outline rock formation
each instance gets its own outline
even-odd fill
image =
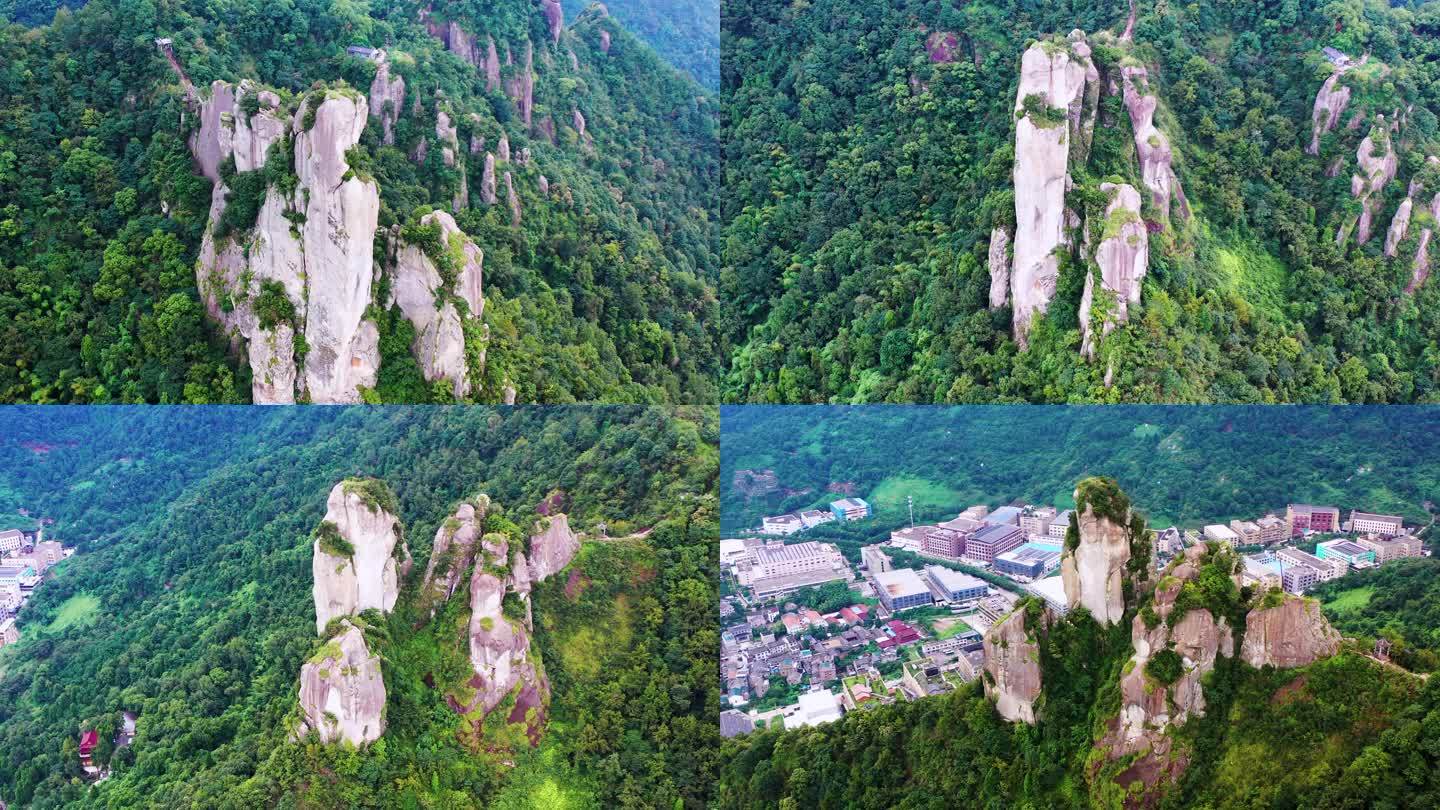
[[[1281,603],[1272,607],[1256,607],[1247,614],[1245,635],[1241,653],[1242,659],[1252,667],[1274,666],[1280,669],[1304,666],[1320,659],[1332,656],[1338,652],[1341,638],[1322,613],[1318,601],[1308,598],[1285,595]]]
[[[1061,573],[1068,604],[1071,608],[1081,605],[1087,608],[1097,622],[1108,625],[1120,621],[1125,611],[1124,579],[1131,554],[1131,527],[1132,515],[1128,499],[1111,479],[1089,478],[1080,482],[1074,494],[1076,507],[1072,514],[1073,523],[1067,534],[1061,562]]]
[[[988,263],[991,280],[989,303],[991,310],[1003,307],[1007,300],[1009,291],[1011,254],[1010,249],[1010,232],[1001,226],[992,229],[989,246]]]
[[[533,99],[535,79],[533,64],[533,44],[527,41],[524,62],[520,69],[504,82],[507,95],[516,106],[522,121],[527,130],[531,127],[534,103]]]
[[[384,490],[384,483],[351,479],[336,485],[328,496],[326,516],[314,534],[312,573],[317,632],[322,634],[331,619],[357,614],[370,608],[389,613],[398,598],[398,573],[401,560],[410,556],[401,539],[398,518],[383,506],[375,493]],[[397,544],[402,557],[397,559]]]
[[[495,162],[495,155],[487,152],[483,168],[481,186],[481,200],[486,205],[494,205],[498,201]]]
[[[299,699],[302,720],[296,734],[301,738],[313,729],[324,743],[343,741],[359,746],[379,739],[385,728],[386,692],[382,676],[380,658],[370,651],[362,631],[348,620],[342,620],[339,633],[302,667]]]
[[[522,209],[520,200],[514,185],[512,174],[507,171],[504,175],[508,204],[511,212],[511,221],[512,227],[519,227],[522,223]]]
[[[1357,225],[1357,242],[1363,245],[1370,239],[1373,220],[1383,203],[1383,189],[1394,178],[1398,168],[1398,162],[1389,130],[1386,126],[1384,116],[1377,116],[1377,123],[1361,142],[1356,155],[1359,171],[1351,176],[1351,194],[1361,201],[1362,210]],[[1343,225],[1337,234],[1337,244],[1343,244],[1349,230]]]
[[[237,349],[247,348],[254,381],[252,395],[257,404],[293,403],[298,390],[317,403],[359,402],[359,385],[373,385],[378,353],[376,329],[363,320],[372,273],[371,249],[380,200],[374,183],[354,176],[343,155],[357,143],[369,112],[364,97],[345,91],[318,91],[305,97],[291,122],[284,121],[276,94],[242,83],[238,89],[217,81],[200,109],[201,125],[190,144],[202,172],[216,181],[208,224],[196,266],[197,282],[211,317],[219,322]],[[232,160],[237,174],[263,169],[273,148],[283,148],[287,134],[294,140],[295,191],[288,195],[275,185],[265,189],[256,220],[247,233],[220,232],[231,191],[219,168]],[[298,326],[310,350],[303,376],[296,367],[294,346]],[[241,103],[250,92],[258,95],[259,111],[246,117]],[[293,224],[304,214],[304,226]]]
[[[421,247],[404,242],[397,229],[395,237],[397,249],[393,264],[390,293],[405,317],[414,325],[416,336],[411,348],[428,383],[447,379],[457,399],[466,396],[471,390],[466,354],[465,321],[482,318],[484,305],[482,294],[483,253],[463,232],[448,213],[436,211],[422,217],[421,226],[439,229],[441,250],[445,252],[448,273],[454,273],[453,286],[444,290],[444,279],[433,257],[427,256]]]
[[[1413,207],[1414,183],[1412,183],[1410,192],[1398,207],[1387,232],[1384,250],[1385,257],[1395,257],[1400,243],[1407,234]]]
[[[448,114],[443,110],[437,110],[437,119],[435,131],[437,142],[442,146],[442,156],[444,165],[448,167],[454,167],[459,149],[457,128],[452,122]]]
[[[530,575],[535,581],[542,581],[563,569],[573,558],[579,549],[579,541],[568,525],[568,517],[563,513],[540,519],[530,539],[529,553]]]
[[[564,18],[560,0],[540,0],[543,13],[545,17],[550,35],[554,44],[558,44],[563,28]]]
[[[432,616],[437,604],[449,600],[458,589],[465,572],[474,561],[485,513],[488,506],[488,497],[481,495],[476,503],[461,503],[436,533],[423,581],[421,598],[429,607]]]
[[[1105,315],[1101,328],[1101,336],[1109,333],[1116,325],[1128,322],[1128,307],[1140,303],[1142,282],[1148,267],[1148,233],[1140,215],[1141,201],[1139,193],[1129,184],[1103,183],[1100,188],[1109,198],[1103,230],[1094,258],[1100,272],[1100,293],[1105,299],[1104,307]],[[1096,297],[1094,272],[1088,272],[1079,313],[1082,336],[1082,354],[1093,359],[1099,340],[1092,332],[1091,313]]]
[[[489,713],[518,688],[547,689],[530,656],[530,641],[528,629],[520,619],[506,615],[502,605],[508,585],[502,576],[491,572],[491,568],[502,568],[509,562],[502,535],[490,535],[486,538],[496,538],[485,552],[484,564],[477,563],[471,582],[471,617],[469,625],[470,660],[475,674],[469,685],[475,689],[474,699],[467,711]]]
[[[987,696],[995,700],[997,709],[1001,716],[1012,722],[1022,722],[1033,725],[1036,721],[1035,703],[1040,695],[1042,686],[1039,644],[1034,635],[1040,628],[1028,627],[1026,610],[1022,607],[1015,610],[989,629],[983,639],[984,661],[984,686]]]
[[[382,144],[392,147],[395,143],[394,126],[403,107],[405,96],[405,82],[402,76],[396,75],[392,77],[388,57],[383,51],[370,89],[369,102],[370,116],[379,118],[382,126]]]
[[[1189,217],[1189,208],[1178,177],[1172,167],[1173,154],[1168,138],[1153,122],[1159,98],[1149,88],[1148,72],[1144,65],[1131,61],[1122,67],[1125,104],[1132,123],[1143,182],[1151,194],[1152,202],[1158,216],[1168,222],[1173,202],[1176,213],[1182,218]]]
[[[1321,86],[1314,103],[1312,117],[1312,139],[1306,150],[1311,156],[1318,156],[1320,152],[1320,141],[1325,134],[1333,130],[1349,105],[1351,94],[1351,89],[1338,83],[1346,68],[1341,67],[1336,69]]]
[[[1168,748],[1166,730],[1204,714],[1206,704],[1202,686],[1203,677],[1214,669],[1218,656],[1234,656],[1234,637],[1226,621],[1197,606],[1177,616],[1174,605],[1184,584],[1198,576],[1201,556],[1207,551],[1204,545],[1188,549],[1184,558],[1175,562],[1157,587],[1151,607],[1153,626],[1147,622],[1147,614],[1133,618],[1131,639],[1135,652],[1121,679],[1121,711],[1110,725],[1102,744],[1113,758]],[[1156,654],[1178,657],[1178,676],[1167,684],[1156,679],[1146,668]]]
[[[1070,187],[1069,162],[1073,155],[1081,163],[1087,157],[1099,90],[1099,75],[1090,58],[1091,51],[1083,33],[1074,30],[1067,40],[1034,42],[1022,57],[1020,81],[1015,104],[1016,138],[1014,175],[1016,223],[1011,281],[1015,340],[1024,347],[1032,318],[1045,312],[1053,297],[1059,272],[1056,250],[1067,243],[1065,196]]]

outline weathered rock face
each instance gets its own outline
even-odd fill
[[[611,36],[608,30],[601,29],[600,34],[600,45],[602,52],[608,55],[610,52],[612,44]]]
[[[563,28],[564,19],[563,10],[559,0],[541,0],[542,11],[545,17],[551,38],[553,43],[558,44]]]
[[[487,153],[484,162],[481,185],[481,201],[487,205],[494,205],[498,201],[495,163],[495,156],[491,153]]]
[[[1356,233],[1358,244],[1365,244],[1371,236],[1373,219],[1383,204],[1383,189],[1394,178],[1398,168],[1398,161],[1389,132],[1385,125],[1383,116],[1377,116],[1377,124],[1361,142],[1356,154],[1359,171],[1351,176],[1351,195],[1361,200],[1362,210],[1358,221]],[[1343,244],[1348,232],[1343,225],[1337,235],[1337,244]]]
[[[370,505],[354,483],[348,481],[335,485],[327,502],[327,512],[313,543],[314,598],[317,632],[322,633],[331,619],[357,614],[371,608],[389,612],[398,598],[398,561],[395,552],[399,539],[398,518],[380,507]],[[332,530],[354,550],[346,556],[326,548],[325,533]],[[403,557],[408,557],[408,550],[403,550]]]
[[[988,263],[991,280],[989,303],[990,309],[997,309],[1004,306],[1008,298],[1010,279],[1010,235],[1007,229],[997,227],[992,230],[989,247]]]
[[[1016,156],[1014,170],[1016,225],[1011,281],[1014,330],[1017,342],[1025,346],[1032,318],[1045,312],[1054,294],[1059,272],[1056,248],[1067,243],[1065,197],[1071,183],[1068,168],[1072,153],[1082,162],[1088,150],[1100,80],[1083,33],[1075,30],[1065,43],[1037,42],[1022,57],[1020,82],[1016,100]],[[1027,100],[1034,112],[1027,114]]]
[[[1167,220],[1171,213],[1173,202],[1176,213],[1184,219],[1189,215],[1188,205],[1179,180],[1172,167],[1173,155],[1168,138],[1153,122],[1159,98],[1150,90],[1147,70],[1143,65],[1131,64],[1122,68],[1124,99],[1131,121],[1144,184],[1151,193],[1152,203],[1159,216]]]
[[[1318,93],[1314,103],[1312,118],[1312,139],[1306,151],[1313,156],[1318,156],[1321,138],[1327,133],[1333,130],[1348,106],[1351,95],[1350,87],[1338,85],[1344,69],[1339,69],[1326,79]]]
[[[371,653],[361,630],[345,620],[338,634],[320,652],[317,657],[302,666],[300,682],[300,704],[302,719],[297,735],[302,737],[313,729],[325,743],[343,741],[359,746],[379,739],[385,728],[384,711],[386,696],[379,657]]]
[[[1039,645],[1034,635],[1039,628],[1028,628],[1024,609],[1014,611],[988,630],[983,639],[985,676],[984,683],[987,696],[995,700],[997,709],[1001,716],[1012,722],[1022,722],[1033,725],[1036,721],[1035,702],[1040,695],[1042,686]]]
[[[533,43],[527,42],[523,65],[520,70],[515,72],[505,83],[506,94],[516,105],[521,119],[527,129],[531,127],[534,107],[533,98],[535,78],[533,70]]]
[[[317,403],[359,402],[358,385],[373,385],[378,361],[378,331],[363,319],[373,272],[371,257],[379,200],[375,183],[352,176],[342,182],[349,169],[343,154],[357,143],[370,111],[363,95],[328,90],[306,98],[291,121],[281,118],[278,96],[244,83],[237,89],[218,81],[201,107],[202,126],[190,144],[202,172],[217,176],[209,220],[196,266],[197,282],[210,316],[220,323],[237,349],[247,349],[254,380],[252,395],[256,404],[293,403],[298,390]],[[293,195],[284,195],[276,186],[267,189],[253,228],[243,233],[217,234],[231,191],[218,178],[218,167],[233,158],[237,173],[262,170],[273,147],[283,144],[287,134],[294,139],[294,167],[298,182]],[[263,293],[272,297],[278,287],[294,316],[266,322],[255,308]],[[310,350],[303,373],[296,366],[294,345],[297,326]],[[247,119],[240,105],[248,93],[257,93],[260,110]],[[304,131],[305,108],[317,104],[312,129]],[[266,306],[272,320],[277,306]],[[304,226],[293,224],[304,213]]]
[[[511,222],[513,227],[518,227],[522,224],[523,214],[520,200],[514,185],[512,174],[507,171],[504,176],[508,203],[511,213]]]
[[[444,166],[451,167],[455,165],[459,149],[457,128],[452,122],[448,114],[443,110],[438,110],[435,133],[439,144],[441,144]]]
[[[379,118],[382,126],[382,144],[394,146],[395,141],[394,126],[403,107],[405,96],[405,82],[402,76],[396,75],[392,77],[388,58],[382,57],[379,63],[375,78],[372,82],[369,99],[370,116]]]
[[[1152,609],[1159,620],[1154,627],[1147,626],[1143,616],[1135,616],[1132,625],[1132,643],[1136,651],[1121,679],[1122,709],[1108,729],[1104,743],[1112,758],[1157,749],[1169,726],[1182,724],[1192,717],[1203,716],[1206,704],[1201,681],[1214,667],[1218,656],[1234,656],[1234,638],[1228,624],[1202,608],[1194,608],[1179,616],[1175,616],[1175,601],[1184,583],[1198,575],[1198,558],[1205,548],[1199,545],[1187,551],[1187,558],[1169,571],[1156,590]],[[1180,657],[1182,674],[1168,686],[1156,681],[1144,671],[1154,654],[1169,649]]]
[[[1128,322],[1128,307],[1140,303],[1142,282],[1148,267],[1148,232],[1140,216],[1141,199],[1138,192],[1128,184],[1103,183],[1100,189],[1110,197],[1102,236],[1094,257],[1100,272],[1100,290],[1105,299],[1106,316],[1101,325],[1101,335],[1108,334],[1116,325]],[[1099,338],[1092,333],[1091,312],[1096,296],[1094,274],[1088,272],[1079,313],[1082,336],[1082,354],[1093,359]]]
[[[465,572],[474,561],[488,499],[481,495],[479,509],[472,503],[462,503],[437,531],[423,581],[422,599],[430,606],[432,615],[437,605],[450,599],[458,588]]]
[[[302,235],[308,293],[304,330],[309,349],[305,362],[305,387],[314,403],[359,403],[359,386],[374,387],[379,363],[378,329],[363,317],[371,297],[372,253],[379,212],[379,196],[376,182],[353,175],[344,154],[358,143],[369,113],[364,97],[329,91],[322,100],[313,97],[308,104],[319,104],[312,129],[305,131],[297,112],[295,167],[307,200]]]
[[[1280,668],[1290,668],[1303,666],[1338,653],[1341,637],[1324,616],[1317,601],[1312,599],[1288,596],[1280,605],[1266,609],[1252,609],[1247,616],[1246,629],[1241,655],[1246,663],[1257,668],[1268,665]]]
[[[568,517],[564,514],[557,514],[539,521],[530,539],[529,556],[529,574],[534,581],[539,582],[563,569],[579,550],[580,542],[568,525]]]
[[[1095,504],[1085,497],[1086,482],[1082,482],[1075,494],[1077,504],[1085,503],[1084,510],[1073,513],[1078,525],[1078,543],[1072,548],[1068,537],[1062,556],[1061,573],[1068,604],[1071,608],[1081,604],[1088,609],[1098,623],[1109,625],[1120,621],[1125,610],[1124,593],[1125,568],[1131,557],[1128,503],[1124,504],[1124,517],[1097,514]]]
[[[530,658],[530,641],[528,632],[521,621],[504,615],[503,604],[506,588],[503,580],[478,566],[471,582],[470,660],[476,676],[470,683],[476,690],[475,701],[469,709],[488,713],[501,703],[505,697],[521,685],[540,686],[540,678]]]
[[[1395,257],[1399,244],[1406,236],[1411,218],[1413,205],[1413,195],[1405,198],[1399,205],[1388,230],[1383,254],[1388,257]]]
[[[441,243],[458,272],[451,290],[442,290],[444,282],[435,262],[418,247],[399,240],[391,278],[391,293],[406,318],[414,325],[416,336],[411,348],[427,381],[448,380],[457,399],[466,396],[471,390],[467,360],[464,323],[483,316],[482,280],[483,276],[483,253],[461,230],[448,213],[436,211],[422,217],[422,225],[439,227],[441,234]],[[456,301],[464,302],[465,307],[457,307]]]

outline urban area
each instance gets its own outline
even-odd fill
[[[820,509],[762,518],[762,525],[742,538],[721,540],[722,734],[732,736],[779,724],[789,728],[824,723],[870,707],[944,693],[980,676],[985,665],[983,635],[1025,596],[1036,596],[1061,616],[1069,609],[1059,570],[1071,511],[1025,504],[969,507],[951,520],[932,525],[910,525],[891,532],[890,540],[859,547],[858,559],[849,559],[836,544],[796,537],[824,523],[872,519],[873,509],[864,499],[849,496]],[[1353,510],[1345,520],[1339,507],[1294,504],[1256,518],[1182,529],[1174,526],[1154,531],[1154,564],[1159,571],[1187,548],[1206,543],[1225,544],[1240,553],[1242,584],[1299,594],[1350,571],[1428,553],[1419,536],[1430,527],[1406,527],[1401,517]]]

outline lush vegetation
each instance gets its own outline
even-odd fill
[[[1348,635],[1369,639],[1387,638],[1391,643],[1390,658],[1408,668],[1429,673],[1440,669],[1440,560],[1429,558],[1395,562],[1376,569],[1361,571],[1320,585],[1312,594],[1322,601],[1327,616],[1337,628]]]
[[[480,205],[480,159],[467,159],[472,201],[456,219],[484,252],[486,366],[475,396],[498,403],[508,379],[522,401],[706,402],[715,400],[714,282],[718,275],[716,111],[699,86],[669,66],[615,20],[593,11],[571,18],[562,44],[551,46],[543,17],[532,0],[435,0],[434,17],[495,38],[502,53],[523,54],[526,39],[537,44],[534,121],[555,120],[555,143],[526,129],[508,96],[486,90],[485,76],[447,51],[417,20],[420,3],[302,2],[287,4],[94,0],[40,28],[0,24],[0,402],[241,402],[250,398],[250,375],[206,316],[197,292],[194,264],[210,204],[210,184],[196,172],[185,139],[192,126],[177,79],[152,40],[169,36],[178,61],[203,93],[213,80],[256,80],[290,98],[319,84],[368,92],[377,66],[344,53],[353,42],[386,47],[408,90],[393,146],[383,146],[377,120],[347,156],[356,171],[375,178],[381,189],[380,227],[404,226],[435,207],[450,207],[463,178],[434,147],[419,164],[412,159],[422,138],[434,136],[439,94],[467,147],[472,134],[485,137],[492,152],[502,134],[533,156],[527,166],[511,166],[524,215],[522,227],[512,227],[508,205]],[[414,332],[377,289],[373,313],[381,332],[382,373],[371,399],[387,402],[449,401],[444,387],[426,385],[409,351]],[[219,227],[237,238],[253,225],[263,189],[290,172],[281,160],[264,171],[232,175],[231,205]],[[294,317],[271,296],[260,313],[268,323]],[[30,3],[9,10],[23,22],[50,21]],[[569,126],[573,109],[585,114],[586,140]],[[609,56],[599,50],[602,30],[613,38]],[[484,337],[478,328],[470,338],[477,356]],[[550,196],[538,193],[541,174],[550,182]]]
[[[1440,86],[1440,4],[1398,0],[1201,0],[1184,3],[1138,3],[1133,45],[1100,44],[1097,32],[1122,30],[1131,7],[1127,0],[1008,0],[864,2],[860,0],[727,0],[722,18],[725,176],[722,333],[729,359],[722,396],[735,402],[1114,402],[1434,402],[1440,395],[1440,284],[1405,293],[1419,232],[1413,226],[1394,259],[1383,256],[1385,230],[1412,179],[1421,183],[1417,212],[1433,193],[1424,158],[1435,153]],[[1113,77],[1125,58],[1144,62],[1194,215],[1150,236],[1150,271],[1128,325],[1105,340],[1100,363],[1082,360],[1077,315],[1087,266],[1066,257],[1049,311],[1022,352],[1010,337],[1011,309],[989,310],[987,252],[992,226],[1013,225],[1013,120],[1020,55],[1030,42],[1079,28],[1090,33],[1098,68]],[[1341,126],[1322,140],[1319,157],[1307,155],[1315,95],[1329,72],[1320,48],[1332,45],[1371,62],[1345,76],[1353,94],[1347,115],[1411,109],[1395,137],[1399,176],[1385,188],[1369,243],[1336,245],[1336,232],[1360,212],[1349,187],[1357,146],[1370,128]],[[1088,164],[1074,168],[1076,209],[1094,214],[1102,180],[1123,179],[1140,188],[1131,124],[1119,97],[1103,98]],[[953,33],[953,53],[932,63],[927,38]],[[1337,177],[1325,169],[1342,157]]]
[[[0,418],[0,489],[37,514],[57,518],[54,535],[81,548],[38,592],[19,618],[26,638],[0,654],[0,795],[13,806],[190,807],[500,807],[701,806],[712,794],[718,734],[712,712],[719,699],[714,669],[716,423],[712,414],[639,408],[467,409],[9,409]],[[427,678],[446,679],[468,666],[464,645],[437,629],[466,614],[464,596],[423,633],[412,599],[436,530],[456,502],[484,491],[493,498],[485,529],[519,541],[543,501],[564,502],[578,530],[644,537],[586,544],[569,574],[545,581],[534,594],[537,638],[553,693],[548,730],[536,748],[502,736],[484,740],[516,747],[485,750],[458,734],[458,718]],[[315,637],[311,597],[311,531],[324,515],[326,494],[338,480],[373,476],[389,484],[418,565],[394,614],[366,617],[367,633],[385,651],[388,732],[365,751],[288,742],[287,719],[295,712],[299,667],[324,647]],[[99,760],[113,769],[112,777],[93,789],[78,779],[77,738],[82,727],[100,730]],[[122,709],[140,714],[136,743],[117,751],[110,743]],[[383,501],[387,492],[361,484]]]
[[[625,26],[639,35],[672,65],[690,74],[695,80],[708,89],[718,89],[720,54],[720,0],[608,0],[605,5]],[[563,0],[567,17],[573,17],[590,6],[593,0]]]
[[[867,497],[897,477],[913,483],[898,489],[870,520],[820,525],[803,535],[859,544],[888,538],[889,531],[909,522],[903,490],[953,492],[943,501],[915,498],[916,522],[946,520],[973,503],[995,507],[1018,500],[1070,508],[1076,482],[1096,473],[1112,477],[1158,528],[1177,523],[1189,527],[1238,518],[1251,519],[1294,503],[1316,503],[1402,515],[1412,524],[1429,524],[1426,502],[1440,502],[1436,412],[1418,407],[1289,408],[1120,406],[1103,408],[1043,407],[745,407],[723,407],[725,446],[721,475],[724,531],[731,532],[759,525],[759,517],[829,503],[843,491]],[[748,498],[736,481],[738,471],[774,470],[778,480],[776,491]]]

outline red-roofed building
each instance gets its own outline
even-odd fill
[[[79,752],[82,757],[88,757],[92,754],[94,749],[98,744],[98,732],[95,730],[89,730],[82,733],[79,745]]]
[[[917,630],[901,621],[897,620],[890,620],[886,625],[894,640],[897,645],[901,645],[911,643],[919,640],[920,636]]]

